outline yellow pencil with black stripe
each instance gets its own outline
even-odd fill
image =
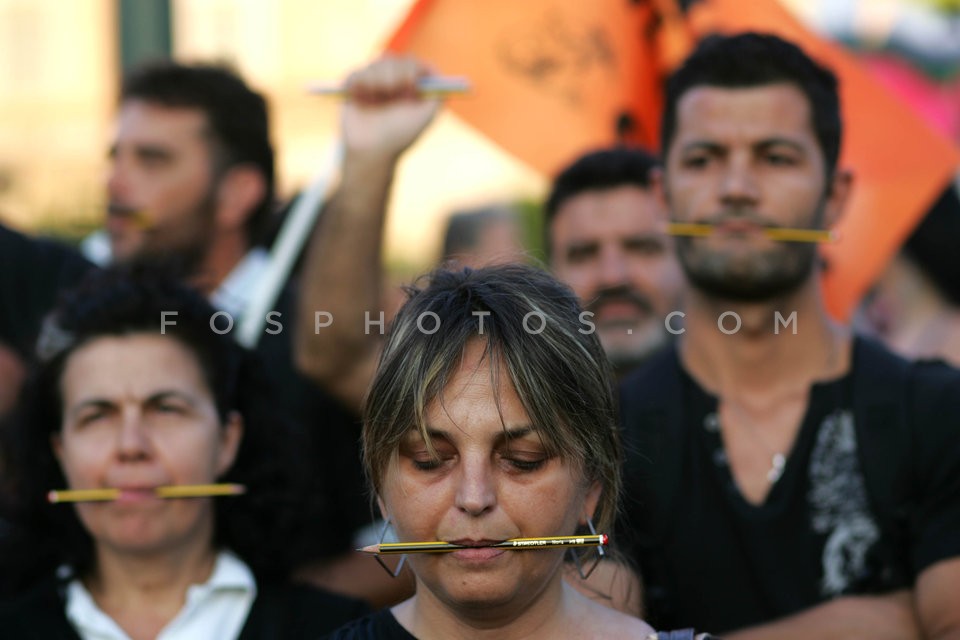
[[[369,545],[357,550],[366,553],[380,555],[415,553],[447,553],[465,549],[486,548],[493,548],[517,550],[538,550],[577,547],[592,547],[605,546],[610,542],[607,534],[592,534],[577,536],[557,536],[533,538],[516,538],[485,545],[466,545],[440,541],[416,542],[384,543]]]

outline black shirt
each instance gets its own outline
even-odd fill
[[[689,626],[720,633],[779,618],[844,594],[883,592],[910,586],[918,572],[939,559],[960,555],[960,476],[960,443],[960,373],[941,365],[916,365],[901,390],[906,418],[893,424],[910,430],[911,447],[894,447],[892,438],[876,435],[869,458],[859,439],[870,425],[858,425],[854,389],[865,374],[864,351],[876,361],[875,346],[856,340],[852,372],[841,379],[812,385],[807,410],[782,474],[761,505],[753,505],[742,497],[727,464],[716,414],[718,402],[684,371],[673,348],[623,381],[622,414],[628,448],[626,517],[621,525],[623,537],[631,541],[644,578],[649,620],[658,627]],[[866,476],[883,467],[895,468],[904,463],[916,481],[906,492],[902,533],[885,526],[894,516],[879,511]]]
[[[722,443],[722,428],[717,417],[718,399],[705,392],[686,372],[682,372],[685,430],[694,436],[685,463],[689,473],[685,487],[685,500],[674,533],[667,542],[670,564],[665,570],[665,581],[674,582],[670,590],[686,594],[685,599],[697,603],[695,611],[684,612],[681,617],[709,615],[708,628],[717,632],[735,628],[733,616],[737,609],[791,613],[825,597],[849,591],[865,567],[861,566],[879,533],[867,507],[862,475],[856,456],[852,419],[842,400],[848,379],[813,385],[807,410],[780,479],[774,483],[763,503],[755,506],[743,497],[733,478]],[[715,597],[718,585],[701,577],[710,574],[726,576],[721,586],[724,593],[736,594],[738,605],[733,607]],[[812,473],[811,460],[825,455],[830,457],[819,465],[831,475]],[[834,584],[821,584],[821,574],[829,563]],[[836,553],[826,554],[824,547],[835,530]],[[851,517],[855,529],[847,528],[832,518]],[[816,510],[807,503],[814,492],[822,497]],[[818,531],[807,524],[817,520]]]

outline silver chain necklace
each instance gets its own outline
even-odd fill
[[[756,429],[746,420],[739,421],[746,426],[753,437],[752,440],[760,446],[770,458],[770,467],[766,474],[766,478],[770,484],[775,484],[782,476],[786,465],[787,457],[785,453],[775,450],[767,444]],[[704,426],[707,430],[719,433],[722,427],[722,423],[719,417],[718,410],[707,415],[704,421]],[[733,403],[728,403],[736,412],[737,409]]]

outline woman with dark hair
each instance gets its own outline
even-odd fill
[[[585,534],[594,522],[599,533],[609,532],[617,507],[621,455],[609,366],[600,343],[571,291],[546,273],[525,266],[502,266],[457,272],[435,271],[425,289],[414,289],[395,320],[365,405],[363,435],[365,466],[382,513],[402,542],[439,541],[453,544],[453,552],[412,554],[407,561],[416,579],[416,594],[405,602],[354,623],[332,634],[337,639],[396,638],[645,638],[652,630],[642,621],[592,601],[564,582],[564,550],[509,550],[492,546],[510,539]]]
[[[0,540],[0,583],[6,596],[22,594],[0,606],[0,628],[5,638],[161,639],[202,638],[313,638],[365,612],[362,603],[287,582],[292,569],[322,550],[311,550],[308,532],[314,505],[305,488],[309,470],[294,432],[272,412],[262,374],[227,334],[218,334],[214,309],[200,295],[156,276],[118,272],[98,274],[64,300],[44,326],[38,345],[40,365],[24,399],[22,414],[9,431],[3,493],[9,529]],[[227,483],[245,487],[245,494],[228,497],[162,498],[157,487]],[[50,505],[47,494],[60,489],[115,489],[116,500]]]

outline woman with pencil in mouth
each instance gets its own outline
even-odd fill
[[[652,631],[644,622],[592,601],[564,582],[564,554],[577,553],[581,569],[586,574],[612,525],[618,497],[620,453],[608,364],[597,337],[582,324],[581,311],[572,292],[543,271],[521,266],[500,266],[471,271],[433,273],[425,289],[415,289],[395,319],[365,404],[363,440],[365,465],[383,517],[390,522],[400,542],[416,552],[422,542],[441,543],[428,552],[411,553],[406,561],[416,579],[416,595],[403,603],[350,624],[331,635],[335,639],[530,638],[644,638]],[[379,558],[396,549],[386,544],[365,549]]]
[[[38,347],[40,366],[24,400],[24,412],[9,434],[3,491],[8,530],[0,536],[0,584],[7,599],[0,607],[0,634],[5,638],[70,638],[87,640],[315,638],[366,611],[362,603],[287,582],[291,568],[309,559],[310,545],[303,522],[311,516],[310,496],[300,487],[310,468],[300,459],[295,435],[273,415],[257,370],[228,334],[221,335],[210,328],[214,309],[199,295],[154,275],[117,272],[100,273],[67,298],[43,327]]]

